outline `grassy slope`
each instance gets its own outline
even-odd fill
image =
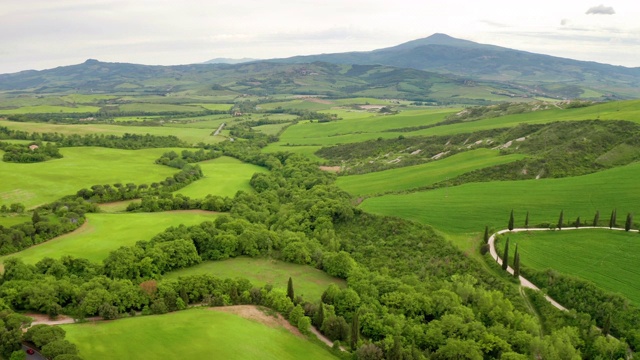
[[[19,201],[29,207],[53,201],[65,195],[75,194],[80,189],[98,184],[126,183],[131,182],[138,184],[155,182],[163,180],[179,170],[154,164],[155,159],[159,158],[164,152],[171,150],[182,151],[178,149],[158,149],[126,150],[90,147],[64,148],[60,150],[64,157],[44,162],[28,164],[0,162],[0,172],[2,176],[0,183],[0,204],[8,204]]]
[[[205,221],[214,219],[217,214],[198,211],[179,211],[177,212],[143,213],[109,214],[87,214],[88,223],[84,224],[81,228],[73,232],[14,254],[8,255],[23,259],[27,263],[33,264],[45,257],[59,258],[64,255],[70,255],[84,258],[97,262],[107,257],[110,252],[122,246],[130,246],[141,240],[148,240],[168,227],[183,224],[188,226],[198,224]]]
[[[456,235],[481,232],[486,225],[499,229],[506,228],[510,210],[514,209],[516,226],[523,226],[526,211],[530,211],[530,225],[543,222],[556,223],[560,212],[564,209],[564,218],[573,221],[578,215],[585,219],[592,219],[597,209],[601,211],[602,218],[607,217],[613,208],[617,208],[619,215],[637,211],[640,192],[636,179],[640,176],[640,163],[635,163],[630,165],[579,177],[537,180],[472,183],[459,186],[403,195],[389,195],[365,200],[361,205],[363,209],[370,212],[407,218],[429,224],[446,233]]]
[[[67,333],[66,338],[77,345],[83,358],[96,360],[105,359],[238,359],[332,359],[336,358],[319,345],[300,338],[281,328],[272,328],[251,320],[244,319],[236,315],[213,311],[202,308],[198,308],[162,315],[128,318],[107,322],[63,325]]]
[[[522,265],[538,270],[551,268],[563,273],[580,277],[593,282],[606,290],[620,293],[629,298],[635,305],[640,305],[640,270],[637,266],[637,255],[640,251],[639,234],[620,231],[602,230],[580,230],[578,231],[566,231],[518,233],[508,234],[510,241],[510,258],[511,260],[517,243]],[[504,252],[504,237],[498,243],[499,255]]]
[[[252,191],[249,181],[254,173],[259,172],[268,172],[265,168],[256,165],[248,164],[234,158],[226,157],[221,157],[216,159],[199,163],[200,166],[205,176],[201,179],[175,192],[193,198],[203,198],[208,194],[233,197],[237,191],[241,190],[246,191]]]
[[[10,109],[0,110],[0,114],[5,115],[17,114],[38,113],[93,113],[97,112],[101,108],[93,106],[78,106],[70,107],[66,106],[44,105],[36,105],[34,106],[25,106],[15,109]]]
[[[287,263],[271,259],[241,257],[222,261],[207,261],[193,267],[177,270],[165,275],[165,279],[173,279],[183,276],[202,274],[211,274],[223,278],[232,278],[239,277],[249,279],[253,284],[261,286],[267,284],[271,284],[276,288],[286,289],[289,276],[293,280],[295,295],[302,295],[307,301],[318,302],[322,294],[331,283],[335,283],[342,287],[346,286],[346,281],[332,277],[321,271],[310,266]]]
[[[424,164],[359,175],[344,176],[338,178],[337,185],[354,195],[368,195],[394,191],[401,191],[430,185],[462,174],[470,171],[490,166],[507,163],[524,158],[524,156],[519,154],[500,156],[498,150],[478,149],[454,155],[440,160]]]

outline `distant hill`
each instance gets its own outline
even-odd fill
[[[294,63],[306,63],[318,61],[340,64],[379,64],[456,75],[478,80],[505,81],[530,86],[538,86],[541,92],[559,94],[569,98],[582,97],[596,97],[604,95],[613,95],[623,97],[640,97],[640,68],[630,68],[543,55],[491,45],[487,45],[454,38],[444,34],[435,34],[426,38],[411,41],[392,47],[365,52],[354,52],[301,56],[270,60],[275,62]],[[601,95],[592,94],[590,90],[594,90]]]
[[[251,62],[260,61],[260,59],[246,58],[237,59],[229,58],[216,58],[203,62],[203,64],[237,64]]]
[[[232,65],[228,64],[200,64],[169,66],[154,66],[120,63],[108,63],[91,59],[81,64],[39,71],[25,71],[17,73],[0,75],[0,91],[9,97],[27,93],[43,94],[60,93],[105,93],[166,95],[172,93],[188,91],[192,95],[221,95],[236,96],[251,95],[266,96],[278,94],[305,95],[317,95],[331,97],[345,97],[356,96],[398,99],[444,104],[483,104],[508,100],[529,100],[538,95],[535,88],[515,87],[507,83],[488,81],[474,81],[452,75],[444,75],[419,70],[378,65],[348,65],[317,62],[310,64],[289,64],[269,62],[255,62]]]

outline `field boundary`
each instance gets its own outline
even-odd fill
[[[555,231],[578,230],[600,229],[620,231],[625,231],[625,228],[609,227],[600,227],[589,226],[585,227],[568,227],[559,229],[551,228],[515,228],[512,230],[504,229],[494,233],[490,236],[488,241],[491,257],[501,266],[504,260],[498,256],[495,246],[495,240],[497,235],[501,235],[505,233],[527,232],[532,231]],[[539,288],[530,281],[521,275],[519,275],[520,286],[529,288],[535,291],[541,291],[541,289]],[[545,294],[545,299],[555,307],[562,311],[567,311],[569,310],[549,296]],[[507,272],[513,275],[515,270],[511,266],[507,266]],[[630,229],[629,232],[639,232],[639,230]]]

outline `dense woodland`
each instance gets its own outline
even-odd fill
[[[97,185],[62,200],[36,209],[31,222],[3,229],[3,254],[16,251],[77,228],[86,212],[96,211],[95,203],[142,197],[141,204],[131,204],[129,211],[155,211],[196,208],[227,212],[213,221],[190,227],[172,227],[148,241],[115,250],[99,265],[79,258],[43,259],[35,265],[27,265],[16,259],[7,259],[0,287],[1,306],[16,311],[35,311],[51,315],[68,314],[78,318],[100,316],[106,319],[182,310],[191,305],[257,304],[272,308],[282,313],[305,333],[311,323],[332,339],[348,346],[357,359],[483,359],[487,358],[520,359],[536,358],[557,359],[625,357],[627,346],[624,341],[602,337],[589,313],[600,322],[602,318],[591,311],[609,301],[595,292],[582,292],[584,306],[575,308],[583,313],[562,314],[541,304],[546,320],[542,323],[532,315],[509,281],[496,277],[433,231],[430,227],[405,220],[369,215],[354,207],[350,195],[334,186],[336,175],[319,170],[316,164],[299,155],[281,153],[266,155],[258,151],[263,142],[220,143],[207,149],[164,154],[157,163],[182,169],[179,173],[160,183]],[[348,281],[348,288],[328,287],[319,304],[267,287],[260,288],[243,279],[220,279],[210,276],[192,276],[173,281],[159,281],[166,272],[196,264],[204,260],[218,260],[238,256],[269,257],[294,263],[310,265]],[[255,174],[251,180],[255,193],[239,192],[233,199],[209,196],[205,199],[191,199],[169,193],[201,177],[199,167],[188,164],[222,154],[267,167],[270,173]],[[618,319],[634,318],[635,309],[620,309],[610,319],[612,332],[625,336],[633,348],[639,345]],[[17,348],[20,336],[3,339],[3,354],[8,357]],[[552,290],[570,294],[583,288],[579,282],[563,282],[565,287]],[[115,137],[114,144],[127,140]],[[162,141],[153,139],[146,145]]]

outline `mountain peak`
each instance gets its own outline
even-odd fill
[[[399,45],[388,48],[382,49],[376,51],[385,50],[406,50],[416,48],[421,46],[436,45],[452,46],[461,47],[474,48],[490,46],[491,45],[485,45],[466,40],[458,39],[443,33],[435,33],[425,38],[418,39],[403,43]]]

